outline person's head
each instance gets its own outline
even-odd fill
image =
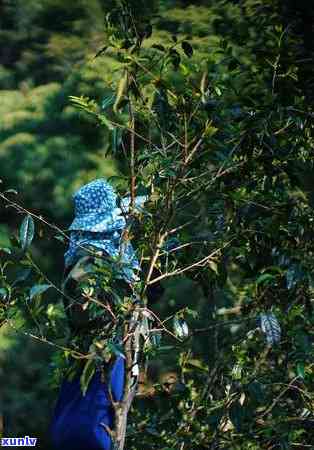
[[[75,231],[100,232],[108,232],[125,227],[125,220],[122,214],[121,209],[117,207],[117,203],[118,197],[113,188],[105,179],[96,179],[81,187],[73,196],[74,201],[75,217],[68,230]]]
[[[122,270],[124,278],[133,281],[138,279],[133,270],[139,270],[139,264],[134,251],[130,243],[125,243],[122,247],[121,242],[122,232],[126,226],[126,219],[130,204],[130,198],[128,197],[122,199],[119,206],[117,204],[118,197],[113,188],[105,179],[96,179],[80,188],[74,195],[75,213],[75,217],[69,228],[71,231],[69,246],[65,254],[65,267],[68,268],[72,266],[87,249],[89,254],[91,249],[105,254],[112,257],[121,259],[120,263],[124,266]],[[142,204],[147,197],[137,197],[137,201],[142,198]]]

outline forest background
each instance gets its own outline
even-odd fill
[[[302,382],[287,401],[294,406],[299,402],[302,425],[293,427],[294,433],[290,435],[284,425],[280,433],[272,435],[270,427],[258,447],[252,447],[248,437],[222,448],[294,448],[293,443],[301,442],[311,448],[314,438],[306,433],[313,425],[313,401],[302,403],[296,392],[305,390],[308,397],[313,390],[313,317],[311,300],[313,295],[312,258],[314,188],[313,137],[313,35],[314,7],[305,0],[174,1],[152,2],[153,20],[153,41],[166,46],[170,34],[190,42],[194,51],[190,63],[188,47],[178,73],[172,75],[178,85],[195,70],[206,69],[212,74],[209,99],[202,99],[219,132],[215,137],[218,160],[224,161],[226,136],[236,135],[246,149],[253,148],[263,131],[262,152],[257,155],[255,164],[222,181],[227,199],[222,207],[214,197],[212,206],[205,197],[202,206],[212,218],[207,231],[213,235],[228,227],[236,227],[255,222],[261,216],[260,230],[266,229],[266,238],[252,242],[251,260],[238,243],[238,258],[231,264],[227,257],[208,268],[212,272],[210,300],[198,284],[183,276],[164,282],[165,294],[155,309],[164,318],[187,306],[196,305],[199,319],[190,319],[200,329],[216,318],[238,318],[252,281],[267,292],[267,307],[272,302],[286,320],[287,339],[294,339],[294,347],[284,346],[268,363],[270,367],[287,363],[282,355],[289,353],[293,361],[287,383],[297,376]],[[104,18],[110,2],[98,0],[25,0],[0,0],[0,168],[1,190],[14,189],[8,195],[26,208],[65,229],[72,220],[72,193],[81,185],[97,177],[114,177],[126,172],[122,154],[108,155],[116,142],[106,128],[96,126],[94,121],[81,114],[69,101],[69,96],[88,96],[100,104],[114,92],[119,76],[117,60],[110,52],[95,58],[96,53],[104,46]],[[43,448],[48,449],[47,430],[57,392],[53,383],[54,349],[2,327],[0,343],[0,399],[8,417],[8,426],[12,436],[38,436]],[[64,245],[43,227],[37,232],[45,237],[32,245],[34,259],[51,280],[59,284],[62,277]],[[147,386],[147,396],[154,398],[152,383],[159,383],[162,399],[154,401],[154,406],[165,412],[171,402],[172,384],[180,391],[176,363],[171,354],[165,353],[150,369],[151,385]],[[194,356],[188,370],[201,371],[218,355],[217,333],[201,334],[193,345]],[[3,202],[1,206],[0,247],[10,248],[10,235],[16,233],[23,218]],[[268,118],[278,113],[280,107],[290,117],[280,129],[268,131]],[[230,414],[237,431],[243,432],[248,420],[238,404]],[[257,190],[266,201],[265,208],[251,204],[250,188]],[[241,136],[241,121],[249,119],[256,135]],[[282,253],[276,243],[276,219],[281,233]],[[230,341],[240,325],[229,325]],[[158,432],[151,427],[147,443],[156,438]],[[243,179],[251,183],[256,186],[240,190]],[[233,368],[232,381],[237,383],[241,377]],[[222,418],[213,414],[210,419],[214,425]],[[238,350],[238,364],[246,350]],[[277,207],[285,217],[279,219],[275,211]],[[255,392],[257,404],[261,392]],[[259,391],[257,384],[251,390]],[[250,181],[250,169],[254,175]]]

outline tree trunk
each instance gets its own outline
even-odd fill
[[[113,402],[115,413],[115,429],[113,435],[113,450],[124,450],[126,435],[128,411],[129,411],[135,396],[138,384],[139,367],[138,364],[139,347],[140,325],[140,314],[137,308],[135,308],[132,313],[130,320],[125,327],[125,339],[124,346],[126,361],[125,382],[123,398],[121,402]]]

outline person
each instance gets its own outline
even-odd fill
[[[128,211],[130,204],[130,198],[119,199],[112,186],[104,178],[93,181],[81,187],[74,195],[75,217],[69,229],[71,233],[68,248],[64,256],[65,263],[63,279],[63,300],[71,332],[71,343],[76,346],[81,353],[88,354],[92,349],[97,352],[102,345],[114,336],[117,342],[110,342],[118,346],[121,341],[121,326],[113,311],[117,302],[126,297],[134,301],[138,301],[134,289],[134,283],[140,280],[140,266],[132,245],[124,236],[127,225]],[[73,361],[72,379],[65,378],[62,383],[51,426],[52,442],[55,450],[111,450],[110,430],[114,428],[114,412],[111,401],[121,401],[123,395],[125,371],[125,363],[123,354],[113,357],[104,353],[105,349],[100,349],[100,362],[89,382],[85,393],[80,388],[85,365]],[[153,303],[163,295],[163,287],[157,283],[149,287],[146,294],[149,302]],[[145,197],[137,197],[135,207],[140,209],[145,201]]]

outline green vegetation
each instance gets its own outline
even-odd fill
[[[136,216],[132,230],[135,245],[147,261],[140,289],[151,281],[148,268],[154,264],[163,274],[164,296],[154,310],[168,328],[157,345],[149,349],[151,363],[129,419],[127,448],[134,450],[230,449],[237,450],[310,448],[314,446],[313,351],[313,240],[314,234],[313,81],[312,70],[314,49],[311,34],[314,12],[310,2],[269,0],[215,1],[159,1],[148,5],[143,1],[110,1],[8,0],[0,3],[0,96],[0,174],[3,189],[17,189],[18,196],[9,191],[5,197],[64,229],[71,221],[71,193],[80,185],[98,176],[110,177],[120,193],[146,193],[151,196],[146,206],[150,216]],[[14,435],[35,434],[47,450],[47,425],[56,393],[52,388],[63,368],[65,352],[21,336],[22,329],[52,343],[72,349],[58,291],[34,286],[61,282],[63,243],[53,238],[54,231],[36,219],[34,236],[31,218],[25,219],[19,238],[8,241],[12,232],[18,236],[21,218],[5,199],[1,212],[1,299],[0,380],[5,392],[1,399],[10,417],[9,431]],[[27,420],[29,408],[34,416]]]

